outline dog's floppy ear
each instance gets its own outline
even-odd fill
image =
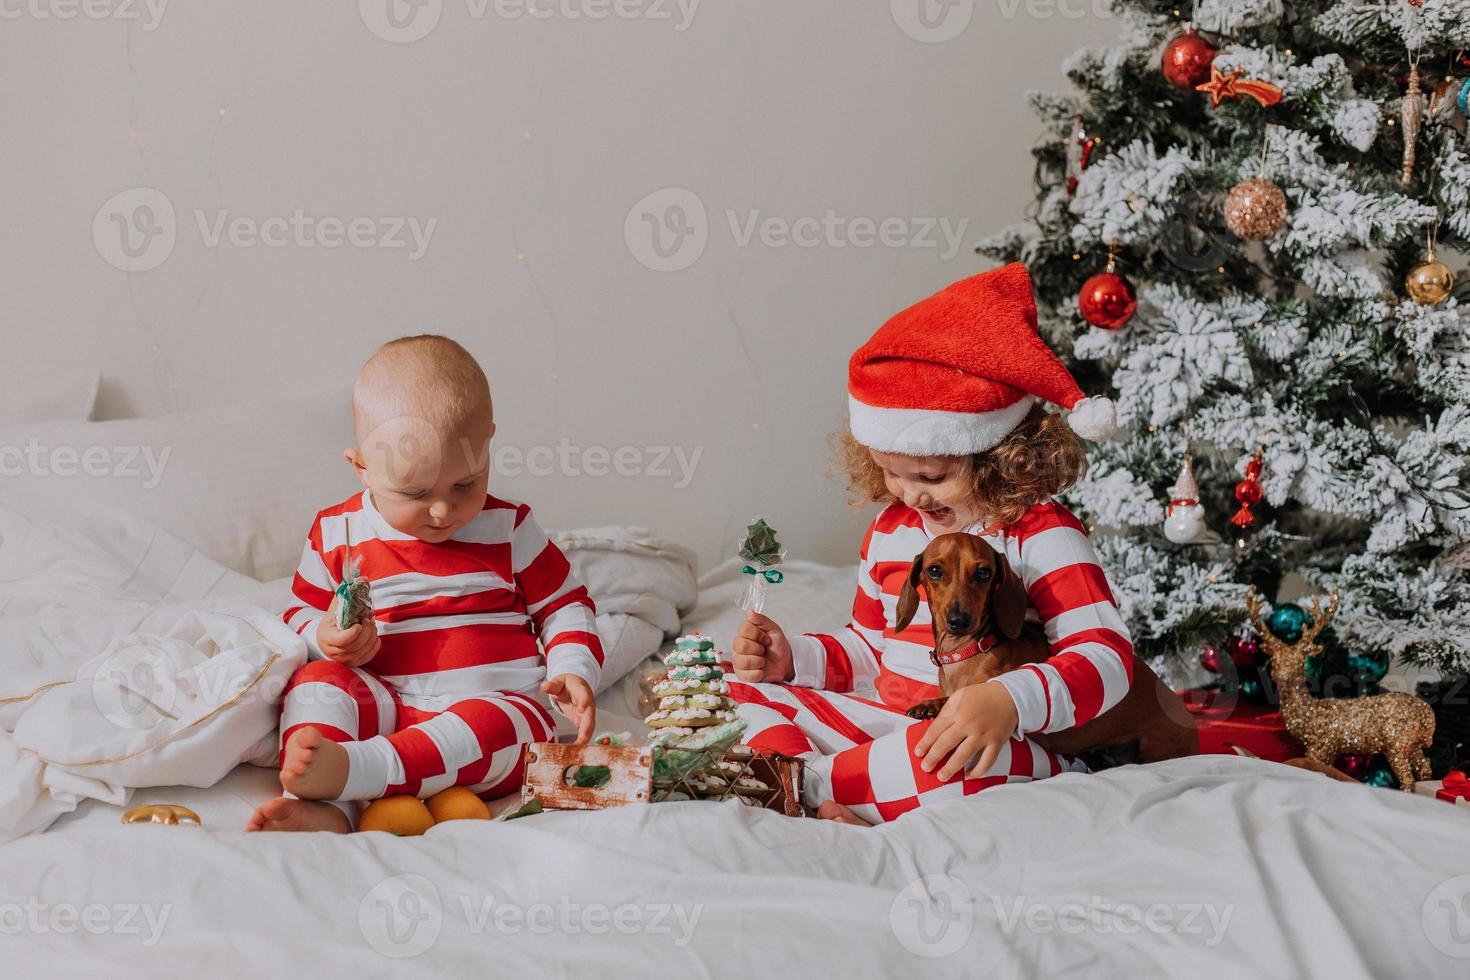
[[[1028,606],[1028,597],[1020,577],[1011,567],[1004,554],[997,550],[995,554],[996,570],[992,585],[991,610],[996,627],[1009,639],[1015,639],[1021,635]]]
[[[923,567],[924,553],[920,552],[913,560],[908,578],[901,591],[896,608],[896,616],[895,631],[900,631],[908,627],[915,615],[919,604],[919,596],[917,590]]]

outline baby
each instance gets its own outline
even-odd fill
[[[452,339],[426,335],[394,340],[377,350],[358,373],[353,394],[356,447],[344,453],[367,489],[319,513],[313,523],[292,588],[295,600],[283,617],[307,642],[310,660],[294,673],[284,693],[280,726],[282,797],[265,802],[251,815],[246,830],[352,830],[356,802],[403,794],[426,798],[458,784],[489,800],[515,791],[522,781],[525,746],[553,738],[554,723],[538,690],[576,725],[580,743],[591,737],[595,724],[594,693],[604,661],[591,598],[572,573],[566,558],[531,517],[528,507],[488,495],[489,446],[495,430],[489,384],[474,358]],[[338,629],[334,596],[349,556],[371,583],[373,618]]]

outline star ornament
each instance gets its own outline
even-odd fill
[[[1210,94],[1211,108],[1218,108],[1224,100],[1251,97],[1264,107],[1275,106],[1283,100],[1283,93],[1280,88],[1268,82],[1244,78],[1244,69],[1237,68],[1227,73],[1221,71],[1218,65],[1211,65],[1211,80],[1198,85],[1196,90]]]

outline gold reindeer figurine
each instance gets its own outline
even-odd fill
[[[1316,638],[1339,610],[1340,596],[1334,589],[1324,612],[1318,597],[1311,598],[1309,608],[1313,620],[1296,643],[1288,644],[1276,637],[1264,626],[1260,616],[1261,597],[1252,587],[1245,598],[1249,617],[1270,659],[1270,670],[1280,696],[1280,710],[1287,730],[1305,746],[1308,758],[1329,767],[1340,754],[1384,754],[1402,790],[1412,792],[1416,778],[1429,778],[1431,765],[1424,753],[1433,740],[1435,717],[1428,703],[1405,693],[1392,692],[1354,698],[1313,698],[1304,680],[1306,659],[1323,651]]]

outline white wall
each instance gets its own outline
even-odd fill
[[[1038,131],[1023,102],[1024,90],[1063,86],[1059,63],[1077,45],[1105,40],[1110,24],[1040,0],[977,0],[969,27],[948,43],[918,43],[900,29],[888,3],[702,0],[685,30],[674,0],[657,0],[673,19],[508,19],[472,0],[443,0],[435,29],[416,43],[390,43],[373,34],[356,4],[270,0],[169,3],[155,25],[141,0],[120,9],[143,19],[56,19],[80,0],[4,0],[0,39],[8,80],[0,95],[0,130],[5,133],[0,293],[12,371],[98,364],[106,376],[98,417],[150,415],[284,395],[314,386],[345,384],[376,343],[406,332],[442,330],[479,355],[495,387],[502,445],[676,446],[701,453],[691,486],[676,489],[674,476],[501,480],[502,490],[529,499],[549,526],[640,522],[696,547],[707,566],[730,550],[745,519],[761,512],[786,533],[793,557],[852,560],[860,521],[844,510],[840,485],[824,477],[827,434],[843,420],[846,356],[892,312],[983,266],[969,244],[1020,215],[1030,199],[1030,143]],[[208,245],[194,211],[232,216],[399,217],[438,222],[421,259],[401,248]],[[967,220],[958,255],[927,248],[738,245],[725,211],[766,216]],[[693,189],[708,212],[708,247],[684,271],[651,272],[629,250],[624,219],[643,196],[669,186]],[[94,244],[93,221],[111,196],[144,185],[161,190],[176,211],[176,244],[156,269],[128,274],[103,261],[119,231],[102,214],[103,249]],[[555,0],[554,10],[597,10],[599,0]]]

